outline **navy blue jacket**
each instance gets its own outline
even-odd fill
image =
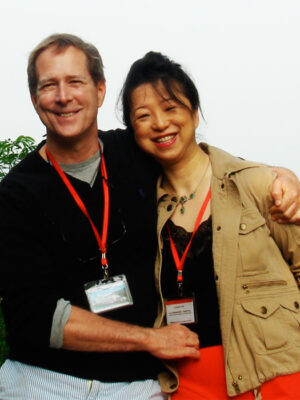
[[[3,300],[2,306],[7,327],[10,358],[26,363],[83,378],[112,382],[155,378],[162,365],[148,353],[88,353],[48,348],[53,314],[58,299],[62,298],[79,307],[89,309],[83,287],[84,283],[101,278],[100,253],[89,222],[75,203],[54,168],[44,161],[35,150],[10,171],[0,185],[0,289]],[[154,282],[154,262],[156,247],[156,212],[155,183],[157,175],[154,164],[136,148],[130,135],[122,130],[99,134],[104,145],[104,155],[108,171],[111,203],[108,239],[108,261],[112,275],[124,273],[127,278],[135,305],[105,313],[105,317],[149,327],[153,325],[157,309],[157,300]],[[103,195],[100,171],[92,188],[86,183],[69,176],[70,180],[84,202],[98,230],[102,230]]]

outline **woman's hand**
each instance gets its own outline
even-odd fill
[[[277,177],[274,181],[272,189],[272,196],[274,201],[274,205],[270,208],[270,212],[273,220],[282,223],[289,223],[300,224],[300,183],[296,175],[291,171],[287,169],[283,168],[277,168],[277,167],[272,169],[277,173]]]

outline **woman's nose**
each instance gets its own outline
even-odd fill
[[[169,126],[170,122],[170,121],[167,115],[164,114],[166,113],[157,113],[154,118],[153,123],[152,125],[154,130],[162,131],[166,129]]]

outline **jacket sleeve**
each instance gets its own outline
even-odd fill
[[[2,305],[8,336],[9,345],[43,347],[48,347],[53,315],[58,300],[61,296],[59,289],[54,291],[54,284],[52,274],[48,274],[55,262],[47,234],[42,216],[34,203],[26,198],[26,193],[21,194],[8,187],[1,185],[0,196],[0,269],[1,273],[0,286],[0,294],[3,299]],[[59,285],[60,277],[56,275],[55,278]]]
[[[272,221],[269,214],[267,216],[267,222],[270,228],[271,234],[281,251],[285,260],[287,261],[300,289],[300,226],[294,225],[282,224]]]
[[[240,189],[241,198],[243,203],[251,207],[256,206],[265,219],[270,231],[270,233],[276,243],[295,278],[300,288],[300,226],[289,224],[280,224],[277,222],[272,220],[269,209],[273,203],[271,194],[272,186],[275,176],[271,169],[266,167],[255,167],[244,170],[242,173],[237,174],[237,184]]]

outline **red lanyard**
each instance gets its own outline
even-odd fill
[[[184,263],[190,247],[193,239],[200,224],[204,213],[211,197],[211,189],[210,187],[203,203],[201,207],[195,223],[194,229],[191,237],[181,258],[179,258],[178,252],[175,246],[175,244],[172,238],[169,226],[168,224],[166,225],[168,232],[169,236],[172,255],[178,272],[177,278],[177,282],[180,288],[181,284],[182,286],[182,281],[183,279],[182,274]]]
[[[89,214],[83,202],[73,186],[61,168],[47,148],[47,145],[45,149],[47,156],[58,173],[72,196],[74,200],[83,213],[87,218],[92,228],[99,247],[102,253],[101,263],[107,278],[107,267],[108,269],[106,254],[107,239],[109,218],[109,197],[108,178],[105,161],[102,152],[101,148],[99,143],[101,155],[100,168],[102,176],[102,180],[104,197],[104,207],[103,218],[102,235],[102,239]]]

